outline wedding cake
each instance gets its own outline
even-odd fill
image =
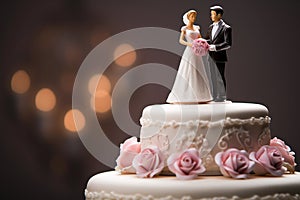
[[[144,110],[140,120],[141,124],[140,143],[134,136],[121,144],[116,170],[97,174],[90,179],[85,190],[86,200],[112,199],[227,199],[300,199],[300,174],[294,171],[295,164],[293,154],[288,146],[282,140],[275,138],[271,140],[270,127],[270,118],[266,107],[258,104],[224,102],[226,103],[216,103],[185,105],[167,104],[147,106]]]
[[[219,6],[210,7],[213,24],[208,28],[208,36],[201,38],[200,31],[200,26],[194,24],[197,14],[196,10],[190,10],[183,15],[183,21],[185,25],[181,28],[180,43],[186,46],[178,70],[173,87],[166,101],[171,104],[153,105],[144,108],[140,122],[141,126],[140,141],[135,137],[130,138],[120,145],[120,154],[116,161],[117,165],[115,170],[98,174],[92,177],[88,182],[85,194],[87,200],[112,199],[155,200],[153,199],[167,200],[178,199],[182,200],[193,199],[219,199],[226,200],[251,199],[255,200],[262,199],[268,200],[275,199],[300,199],[300,174],[295,171],[295,163],[294,152],[281,140],[277,138],[271,138],[270,127],[271,118],[266,107],[262,105],[250,103],[233,103],[226,100],[226,83],[224,71],[227,59],[226,50],[231,47],[231,27],[222,20],[223,8]],[[209,57],[202,57],[208,53]]]

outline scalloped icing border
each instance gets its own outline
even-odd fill
[[[222,125],[225,127],[228,126],[236,125],[240,125],[251,124],[249,125],[260,124],[258,125],[270,124],[271,120],[272,119],[268,116],[264,117],[257,118],[253,117],[252,117],[248,119],[244,119],[232,118],[228,117],[222,120],[213,122],[204,120],[191,120],[184,122],[177,122],[174,120],[169,121],[171,122],[167,122],[159,121],[160,120],[153,121],[149,119],[142,118],[140,119],[140,123],[143,127],[147,127],[152,125],[159,126],[164,128],[171,127],[175,128],[179,126],[186,126],[190,127],[197,126],[204,128],[206,127],[207,128]]]
[[[98,192],[89,192],[86,188],[85,193],[86,200],[103,200],[101,199],[110,200],[120,199],[127,200],[192,200],[192,196],[184,196],[180,198],[175,198],[170,195],[165,197],[155,198],[154,196],[150,195],[140,195],[142,194],[126,195],[118,194],[113,192],[109,192],[109,193],[104,191]],[[281,194],[275,193],[277,194],[262,196],[254,195],[251,197],[244,198],[236,196],[228,197],[218,197],[194,199],[197,200],[279,200],[277,199],[284,200],[300,200],[300,194],[296,194],[292,195],[287,193],[285,194],[279,193]]]

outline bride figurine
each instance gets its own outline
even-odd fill
[[[200,27],[194,24],[197,14],[196,10],[191,10],[183,15],[183,21],[185,25],[181,29],[181,33],[179,41],[181,44],[186,45],[184,52],[181,59],[177,74],[172,90],[169,95],[166,102],[176,104],[192,104],[205,103],[209,102],[213,100],[210,84],[206,70],[201,56],[197,56],[193,51],[192,46],[193,39],[201,38]]]

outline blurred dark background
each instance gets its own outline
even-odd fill
[[[254,102],[266,105],[269,109],[272,120],[271,127],[272,135],[284,139],[296,153],[296,161],[300,163],[299,128],[299,56],[300,36],[299,10],[300,4],[299,0],[282,1],[260,0],[226,1],[173,1],[169,0],[129,1],[63,0],[41,1],[34,0],[22,1],[12,1],[1,2],[0,13],[1,28],[0,33],[0,79],[1,83],[0,108],[1,135],[0,146],[1,199],[84,199],[84,190],[89,177],[99,172],[111,169],[99,162],[85,149],[75,130],[70,113],[72,108],[72,88],[77,71],[85,57],[94,47],[110,36],[129,29],[147,26],[162,27],[180,31],[182,24],[182,14],[191,8],[198,11],[197,23],[202,27],[201,33],[205,34],[210,22],[209,6],[221,4],[225,10],[223,20],[233,27],[233,45],[229,53],[229,60],[226,71],[228,88],[228,98],[233,101]],[[99,98],[105,102],[110,102],[110,93],[117,79],[131,68],[146,63],[153,62],[165,64],[177,69],[180,58],[170,53],[157,50],[141,50],[124,56],[120,62],[127,66],[120,67],[118,63],[112,63],[106,73],[107,80],[103,80],[104,89]],[[156,85],[146,85],[137,90],[131,98],[130,112],[133,119],[137,124],[142,110],[146,105],[164,102],[169,92],[166,88]],[[109,138],[118,146],[128,136],[117,127],[113,120],[109,103],[95,106],[99,120]],[[85,126],[84,119],[81,125]]]

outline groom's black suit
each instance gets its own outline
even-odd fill
[[[232,30],[230,26],[226,24],[222,19],[218,24],[219,26],[213,38],[212,37],[212,30],[214,25],[212,23],[209,27],[205,39],[207,39],[209,44],[214,45],[215,45],[216,51],[210,51],[209,54],[210,56],[216,64],[219,71],[222,77],[225,88],[226,90],[225,70],[225,63],[227,60],[227,55],[226,50],[230,48],[232,44]]]

